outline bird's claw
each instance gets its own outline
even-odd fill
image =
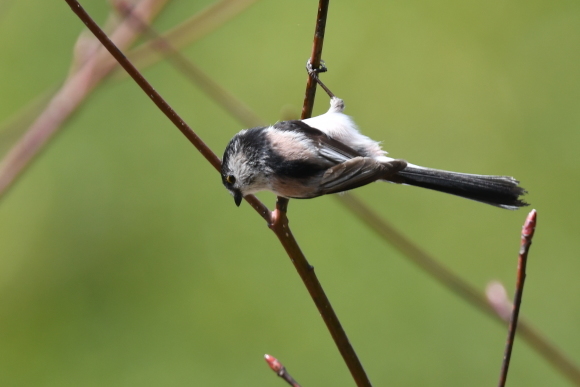
[[[325,63],[322,59],[318,68],[313,68],[312,65],[310,57],[307,61],[306,66],[307,72],[311,75],[316,76],[320,73],[323,73],[328,71],[328,69]]]

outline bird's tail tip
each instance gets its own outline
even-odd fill
[[[454,195],[510,210],[515,210],[530,205],[521,198],[528,192],[525,189],[519,186],[519,181],[512,177],[503,176],[480,175],[452,172],[426,168],[410,165],[398,173],[393,182],[417,186],[442,192]]]

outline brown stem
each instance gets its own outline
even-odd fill
[[[317,17],[317,21],[315,29],[312,52],[310,58],[310,62],[312,69],[317,69],[320,67],[324,38],[327,17],[329,4],[329,0],[320,0]],[[316,91],[316,85],[317,83],[315,78],[312,74],[308,74],[307,83],[301,119],[311,118],[312,114]]]
[[[358,386],[372,386],[351,344],[319,281],[318,280],[313,267],[309,264],[293,236],[289,227],[284,206],[287,201],[281,203],[278,201],[272,217],[272,222],[269,226],[276,234],[295,267],[320,313],[355,381]]]
[[[527,258],[534,234],[536,225],[537,215],[536,210],[532,210],[527,217],[522,229],[520,250],[519,252],[515,294],[513,307],[508,329],[508,335],[500,375],[498,386],[504,387],[506,382],[515,336],[518,324],[518,318],[522,300],[526,273]]]
[[[342,327],[311,267],[306,260],[288,226],[288,221],[286,217],[287,199],[277,201],[276,210],[271,215],[265,206],[255,197],[249,195],[244,197],[262,217],[267,220],[271,228],[276,234],[290,257],[315,303],[358,386],[367,386],[371,385]],[[84,10],[76,0],[65,0],[76,14],[129,74],[158,107],[178,128],[219,172],[221,164],[220,160],[195,133],[162,98]],[[321,3],[328,2],[321,0]]]
[[[275,232],[290,258],[316,305],[344,360],[358,386],[371,386],[370,381],[340,322],[315,274],[314,269],[308,262],[292,235],[288,225],[288,220],[286,214],[288,203],[288,199],[278,196],[270,227]],[[313,69],[318,69],[320,65],[329,4],[329,0],[320,0],[318,10],[311,56],[309,60]],[[305,96],[301,117],[302,120],[311,117],[314,104],[317,83],[315,73],[309,73],[307,81]]]
[[[323,44],[327,17],[329,4],[329,0],[320,0],[318,10],[315,28],[312,51],[309,60],[312,69],[317,69],[320,67]],[[309,72],[308,74],[305,94],[301,116],[301,119],[311,118],[315,99],[317,82],[316,72]],[[282,213],[286,213],[285,209],[288,204],[288,199],[279,197],[277,199],[277,209]]]

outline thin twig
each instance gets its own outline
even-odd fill
[[[329,4],[329,0],[320,0],[314,36],[313,45],[311,56],[309,61],[312,69],[317,70],[320,66],[321,62],[327,16]],[[305,95],[301,117],[301,119],[311,118],[314,104],[317,83],[314,74],[309,73],[308,75]]]
[[[580,373],[575,365],[562,353],[556,348],[544,337],[538,332],[533,329],[530,325],[520,318],[518,322],[518,326],[517,335],[530,346],[558,371],[568,378],[569,381],[576,385],[580,385]],[[501,283],[494,281],[486,286],[486,296],[489,303],[496,312],[498,317],[509,324],[514,306],[508,298],[505,288]]]
[[[325,31],[329,5],[329,0],[320,0],[318,8],[317,16],[313,41],[313,45],[311,55],[308,61],[312,70],[316,70],[320,67]],[[301,119],[307,119],[311,117],[315,100],[317,81],[317,75],[315,71],[308,71],[307,81],[302,111],[301,115]],[[276,204],[276,209],[285,215],[288,205],[288,199],[278,196]]]
[[[367,386],[371,385],[356,355],[313,270],[306,260],[288,226],[288,221],[286,217],[286,205],[278,201],[274,212],[270,214],[266,207],[254,196],[249,195],[245,198],[268,223],[279,239],[290,257],[322,316],[335,342],[358,386]],[[76,14],[130,75],[159,108],[165,114],[216,169],[220,169],[221,161],[163,99],[90,17],[76,0],[65,0]]]
[[[117,67],[117,63],[106,50],[101,50],[95,55],[87,55],[87,48],[90,44],[85,41],[81,46],[75,47],[75,58],[69,75],[62,86],[54,95],[46,107],[24,134],[7,153],[0,162],[0,199],[9,190],[32,162],[36,156],[40,153],[73,113],[80,107],[90,93]],[[200,38],[256,2],[258,0],[223,0],[206,8],[167,33],[168,39],[174,39],[179,46]],[[132,13],[146,23],[159,13],[168,0],[144,0],[137,3]],[[136,38],[136,29],[122,21],[111,35],[111,39],[121,48],[129,47]],[[262,211],[263,207],[251,196],[247,201],[266,219],[270,218]],[[138,47],[136,51],[147,55],[148,47],[140,51]],[[79,60],[79,54],[87,60]]]
[[[498,321],[503,321],[488,303],[486,299],[477,289],[442,265],[431,256],[412,242],[387,222],[376,215],[376,213],[350,193],[334,196],[342,204],[387,242],[394,247],[428,274],[453,293],[459,296],[471,305]],[[580,370],[572,361],[524,320],[520,319],[518,326],[518,335],[526,342],[541,356],[576,386],[580,386]]]
[[[514,342],[514,338],[517,330],[519,313],[523,296],[524,284],[526,276],[526,269],[528,253],[531,246],[535,230],[537,218],[537,214],[536,210],[532,210],[527,217],[522,229],[521,238],[521,243],[519,252],[516,285],[516,289],[514,297],[514,303],[508,329],[508,335],[500,375],[498,386],[504,387],[506,382]]]
[[[288,198],[278,197],[276,203],[276,209],[273,214],[270,228],[275,232],[291,259],[291,260],[315,303],[345,362],[357,386],[371,386],[370,381],[360,361],[326,295],[312,267],[309,263],[292,235],[288,225],[288,220],[286,215],[288,203]],[[309,61],[313,69],[318,69],[320,65],[329,4],[329,0],[320,0],[318,10],[311,56]],[[307,82],[301,119],[311,118],[314,103],[317,83],[314,73],[309,72]]]
[[[354,350],[316,275],[313,267],[309,264],[293,236],[288,225],[288,220],[283,210],[280,210],[281,205],[278,201],[276,205],[276,211],[272,214],[273,221],[270,227],[276,234],[286,251],[308,290],[337,346],[355,381],[358,386],[372,386]]]
[[[296,382],[279,360],[274,357],[270,355],[266,354],[264,357],[270,368],[281,378],[293,387],[301,387],[299,383]]]

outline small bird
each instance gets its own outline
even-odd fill
[[[330,108],[326,113],[309,119],[284,121],[268,126],[242,130],[231,139],[225,150],[222,162],[221,175],[223,184],[233,196],[238,207],[244,196],[265,190],[286,198],[306,199],[350,190],[377,181],[384,181],[421,187],[454,195],[506,209],[514,210],[529,205],[519,198],[526,192],[513,177],[467,174],[422,167],[409,163],[404,160],[387,157],[379,143],[360,133],[352,119],[343,113],[345,103],[325,89],[331,97]]]

